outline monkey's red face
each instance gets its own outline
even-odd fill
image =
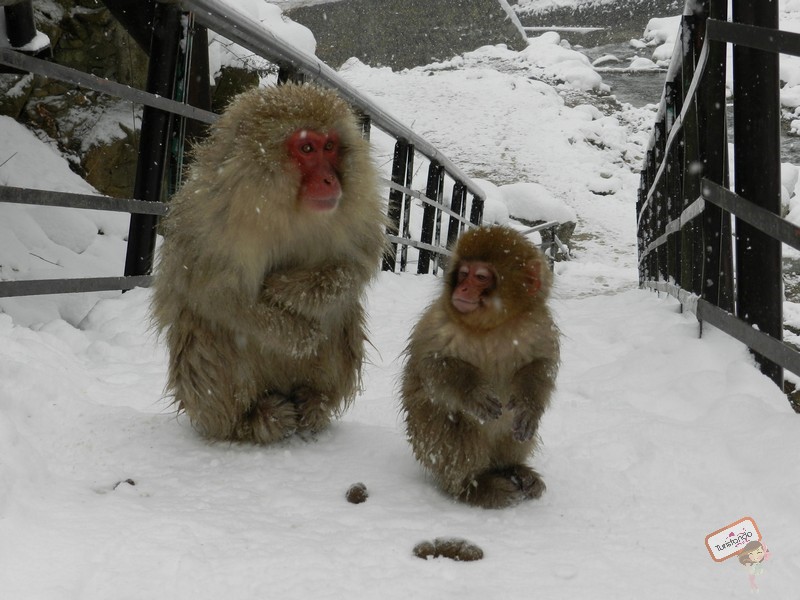
[[[342,192],[338,174],[340,158],[340,140],[337,132],[332,130],[326,134],[308,129],[300,129],[291,134],[287,140],[288,152],[298,166],[301,176],[301,183],[297,198],[300,205],[314,212],[325,212],[334,210],[338,205]]]
[[[459,265],[456,275],[455,286],[451,298],[452,304],[457,311],[463,314],[471,313],[479,308],[481,304],[495,288],[496,278],[493,270],[490,264],[480,261],[462,261]]]

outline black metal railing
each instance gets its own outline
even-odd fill
[[[145,106],[133,200],[25,190],[0,186],[0,202],[38,203],[79,208],[98,208],[132,213],[124,277],[0,282],[0,296],[124,289],[150,284],[158,219],[166,213],[167,207],[160,203],[169,195],[164,186],[169,160],[169,147],[177,131],[183,131],[182,120],[188,119],[203,124],[213,123],[218,116],[208,110],[190,105],[184,96],[177,101],[175,76],[180,37],[211,29],[279,67],[279,80],[295,77],[333,87],[365,118],[365,132],[373,125],[397,141],[391,180],[383,180],[389,190],[388,209],[391,225],[387,235],[392,245],[383,265],[384,269],[405,271],[411,262],[410,252],[417,253],[417,272],[427,273],[449,254],[447,247],[465,227],[481,224],[484,196],[479,187],[447,157],[432,145],[371,101],[315,57],[297,50],[249,18],[217,0],[184,0],[179,4],[172,2],[156,2],[153,11],[147,91],[140,90],[20,53],[8,48],[0,48],[0,65],[70,83]],[[424,191],[412,189],[415,157],[428,164],[427,186]],[[420,231],[411,231],[411,212],[416,206],[424,210]],[[452,183],[453,192],[449,202],[443,197],[446,178]],[[184,88],[188,87],[189,71],[184,74]],[[207,45],[196,44],[202,52],[207,52]]]
[[[746,344],[754,353],[764,373],[782,386],[784,368],[800,375],[800,353],[783,342],[781,243],[800,249],[800,230],[780,217],[780,122],[778,53],[800,55],[800,35],[778,30],[778,4],[743,0],[732,0],[732,21],[728,21],[728,0],[688,0],[642,174],[637,208],[640,286],[675,295],[702,322],[710,323]],[[725,87],[727,44],[732,44],[734,172],[730,172],[728,152],[728,118]],[[736,184],[729,190],[731,175]]]

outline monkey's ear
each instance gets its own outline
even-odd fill
[[[540,273],[541,265],[541,261],[537,260],[531,260],[524,266],[524,284],[528,294],[532,296],[536,294],[541,289],[541,278]]]

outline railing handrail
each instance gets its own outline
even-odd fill
[[[335,88],[343,98],[363,112],[382,130],[394,137],[412,144],[416,150],[444,167],[453,178],[462,181],[470,193],[483,200],[485,193],[456,165],[431,144],[352,86],[329,66],[317,58],[298,49],[258,24],[234,8],[217,0],[180,0],[181,6],[192,11],[198,22],[258,55],[280,64],[288,64],[312,78],[323,82]]]
[[[145,214],[162,216],[166,214],[169,206],[164,203],[123,198],[118,198],[100,195],[48,191],[10,186],[0,186],[0,202],[9,203],[63,207],[118,212],[128,212],[134,214]]]
[[[152,94],[139,89],[45,60],[33,57],[7,47],[0,47],[0,64],[56,80],[74,84],[84,88],[121,98],[134,103],[151,107],[208,124],[214,123],[218,119],[219,115],[187,104]]]
[[[401,201],[408,212],[412,196],[436,210],[436,245],[413,239],[407,230],[408,214],[404,219],[403,237],[388,235],[390,241],[403,245],[402,270],[405,264],[405,248],[412,247],[431,254],[450,255],[446,245],[440,245],[439,232],[441,214],[449,216],[451,230],[479,223],[485,195],[473,180],[435,147],[358,91],[322,61],[295,48],[255,21],[221,2],[212,0],[184,0],[181,4],[194,15],[195,20],[280,67],[306,74],[311,79],[334,88],[351,105],[369,118],[370,123],[414,152],[424,156],[430,161],[432,170],[441,169],[441,185],[445,174],[454,181],[461,194],[457,205],[455,196],[451,207],[441,200],[431,200],[423,193],[410,189],[410,178],[404,186],[382,179],[389,187],[402,194]],[[168,113],[210,124],[218,120],[218,115],[152,91],[148,80],[148,91],[141,90],[51,62],[28,56],[9,48],[0,48],[0,63],[16,69],[63,81],[149,107],[157,112]],[[168,206],[158,202],[46,191],[0,186],[0,201],[20,203],[127,212],[134,217],[142,215],[154,219],[167,213]],[[147,272],[129,272],[126,262],[125,276],[75,279],[23,280],[1,282],[0,296],[35,295],[49,293],[130,289],[140,285],[148,285],[153,279]],[[178,12],[179,8],[165,6],[179,2],[159,0],[165,11],[162,17]],[[463,214],[467,207],[466,191],[472,194],[472,211],[468,220]],[[168,35],[167,29],[162,27],[161,36]]]

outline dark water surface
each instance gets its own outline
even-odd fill
[[[666,77],[666,70],[652,71],[625,72],[621,68],[629,64],[629,59],[635,56],[651,58],[654,48],[650,47],[638,50],[631,46],[628,38],[592,47],[583,47],[579,34],[572,33],[562,36],[570,42],[574,48],[584,53],[593,61],[602,56],[613,55],[620,59],[620,63],[609,63],[597,68],[604,82],[611,87],[611,93],[620,101],[639,107],[660,102]],[[788,135],[788,123],[783,122],[781,128],[781,161],[800,165],[800,138]],[[728,108],[729,138],[732,139],[732,128],[733,122],[731,106]]]

